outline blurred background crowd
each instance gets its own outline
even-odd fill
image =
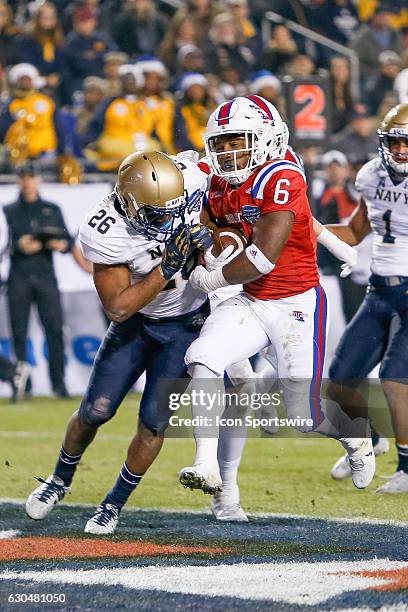
[[[331,118],[328,136],[307,146],[291,141],[303,158],[309,180],[309,194],[314,215],[324,223],[340,222],[348,218],[358,202],[353,182],[358,169],[377,154],[376,130],[381,119],[394,104],[408,102],[408,1],[404,0],[61,0],[0,0],[0,181],[4,183],[21,173],[21,197],[34,188],[33,202],[39,201],[35,174],[70,184],[101,180],[101,174],[109,178],[126,155],[138,149],[159,149],[170,154],[189,148],[204,153],[202,137],[209,115],[218,104],[237,95],[259,94],[274,104],[288,121],[286,86],[292,80],[318,77],[327,87]],[[364,295],[368,272],[367,258],[362,258],[361,270],[356,270],[352,279],[342,279],[339,290],[345,319],[349,320]],[[338,263],[324,251],[319,252],[319,263],[324,276],[338,276]],[[54,245],[65,236],[57,234],[44,243],[49,251],[67,252],[75,247],[72,240]],[[13,211],[6,210],[11,238],[18,242],[22,234],[13,229]],[[62,378],[54,373],[53,388],[61,397],[66,393]],[[46,321],[45,330],[52,340],[51,323]],[[14,345],[20,323],[14,323]],[[61,363],[61,347],[55,350]],[[26,169],[34,161],[35,171]],[[25,361],[22,348],[18,360]],[[23,321],[22,336],[28,332]]]
[[[46,168],[65,168],[65,180],[78,180],[79,171],[114,171],[122,158],[137,148],[158,148],[171,154],[189,148],[203,151],[202,134],[209,115],[216,105],[236,95],[251,93],[262,95],[276,105],[285,117],[284,81],[289,77],[306,77],[318,74],[327,78],[331,94],[333,135],[323,148],[340,150],[354,163],[356,154],[370,157],[377,152],[373,136],[380,116],[397,101],[408,101],[408,8],[405,0],[116,0],[47,1],[0,0],[0,73],[1,95],[0,132],[3,172],[11,170],[29,158],[35,158]],[[359,83],[353,85],[348,57],[311,40],[280,22],[268,20],[268,10],[354,51],[359,61]],[[305,162],[313,166],[319,151],[307,151]]]

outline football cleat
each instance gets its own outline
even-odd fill
[[[211,500],[211,509],[214,516],[219,522],[248,522],[248,517],[239,503],[229,503],[228,501],[222,493],[216,493]]]
[[[51,474],[46,480],[39,478],[36,479],[42,484],[34,490],[28,498],[25,507],[26,512],[29,517],[35,520],[40,520],[46,517],[58,502],[62,500],[69,489],[69,487],[65,486],[64,481],[55,475]]]
[[[371,482],[375,473],[375,458],[371,438],[341,438],[339,440],[347,451],[349,465],[350,465],[352,481],[356,488],[362,489],[367,487]]]
[[[203,464],[197,464],[191,467],[187,467],[182,469],[179,474],[179,481],[183,486],[192,490],[200,489],[205,493],[213,495],[217,492],[222,492],[222,482],[219,470],[218,464],[209,467]]]
[[[352,473],[347,454],[338,459],[332,468],[331,473],[332,478],[336,480],[342,480],[351,476]],[[384,437],[384,435],[380,433],[378,442],[373,447],[375,457],[376,456],[387,453],[390,449],[388,438]]]
[[[388,482],[378,488],[375,492],[381,494],[389,494],[404,493],[408,493],[408,473],[402,470],[400,470],[388,478]]]
[[[113,534],[119,521],[120,508],[113,504],[107,503],[101,503],[98,507],[95,513],[88,521],[83,532],[99,535],[106,535]]]
[[[27,362],[23,361],[17,361],[16,368],[13,377],[12,381],[13,393],[13,401],[21,401],[24,397],[26,390],[28,380],[30,375],[31,367]]]

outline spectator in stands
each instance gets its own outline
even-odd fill
[[[64,37],[62,28],[59,21],[56,6],[52,3],[47,1],[40,5],[34,16],[33,20],[27,26],[26,32],[18,37],[17,43],[21,62],[30,62],[37,68],[41,76],[45,77],[46,81],[46,92],[51,95],[55,95],[58,89],[60,82],[61,74],[64,68],[64,54],[62,48],[63,39]]]
[[[173,96],[166,89],[168,78],[167,69],[159,59],[153,56],[142,56],[137,63],[144,77],[144,85],[140,95],[143,97],[147,107],[153,114],[154,118],[154,125],[153,130],[159,141],[161,150],[169,154],[175,154],[173,139],[174,118],[175,106]]]
[[[0,3],[0,67],[3,69],[17,62],[17,50],[15,46],[14,41],[12,22],[12,12],[10,6],[5,0],[1,0]]]
[[[43,83],[43,79],[39,76],[38,71],[33,65],[25,63],[14,65],[9,72],[10,96],[5,102],[0,114],[0,138],[5,144],[9,159],[14,166],[28,159],[41,158],[45,164],[56,159],[57,153],[62,154],[65,148],[64,138],[59,115],[56,105],[52,98],[40,92],[39,88]]]
[[[250,75],[249,89],[249,93],[258,95],[264,98],[274,105],[281,113],[282,109],[282,100],[279,98],[282,91],[282,86],[280,80],[268,70],[261,70]]]
[[[81,89],[83,80],[88,76],[103,76],[103,68],[104,56],[106,53],[115,49],[115,45],[109,36],[105,33],[97,30],[97,12],[93,9],[85,5],[80,5],[73,11],[73,22],[74,30],[67,35],[65,41],[64,48],[66,56],[66,70],[64,77],[66,83],[69,99],[75,91]]]
[[[227,7],[232,15],[239,24],[246,44],[255,53],[261,48],[258,40],[257,31],[255,26],[251,19],[248,0],[226,0]]]
[[[214,18],[223,10],[220,3],[215,0],[187,0],[181,8],[177,11],[172,20],[171,25],[177,29],[178,29],[178,24],[183,21],[187,17],[191,19],[195,30],[198,42],[205,43],[208,38],[210,29],[213,25]]]
[[[40,178],[33,164],[21,167],[19,182],[20,193],[17,201],[4,207],[11,239],[11,264],[8,282],[8,298],[9,312],[15,355],[19,361],[27,362],[26,343],[31,304],[36,303],[40,320],[44,330],[48,345],[50,379],[54,393],[59,397],[68,397],[64,379],[64,357],[63,320],[60,296],[53,266],[53,252],[66,253],[71,250],[73,242],[67,231],[61,212],[58,206],[42,199],[39,192]]]
[[[196,24],[192,17],[185,15],[184,17],[177,20],[173,19],[170,24],[166,34],[158,50],[158,54],[169,70],[172,71],[175,65],[178,52],[187,45],[193,45],[197,47],[199,40],[199,38]]]
[[[227,67],[235,68],[239,72],[242,79],[246,79],[255,62],[255,58],[249,47],[245,43],[245,39],[239,24],[229,13],[221,13],[214,18],[212,27],[209,33],[209,37],[211,44],[208,54],[208,64],[211,68],[212,72],[218,73],[223,69]]]
[[[196,73],[192,73],[184,76],[180,83],[180,90],[182,97],[176,108],[175,125],[174,132],[175,144],[178,151],[189,149],[193,149],[201,153],[204,151],[203,136],[209,116],[216,106],[209,94],[209,82],[203,75]]]
[[[315,63],[313,59],[307,55],[303,54],[295,55],[286,68],[286,73],[294,78],[305,78],[313,75],[316,71],[316,67]]]
[[[275,74],[281,75],[285,75],[285,68],[298,53],[298,48],[293,38],[291,33],[287,27],[283,25],[276,25],[273,30],[272,35],[258,61],[257,66],[260,69],[267,69]]]
[[[358,201],[358,196],[350,179],[350,170],[346,156],[339,151],[332,150],[322,155],[323,179],[314,179],[312,188],[316,205],[315,215],[322,224],[333,224],[346,222],[356,208]],[[324,275],[333,275],[339,278],[340,286],[342,292],[344,313],[347,322],[351,319],[364,298],[366,286],[357,285],[349,279],[340,279],[339,275],[340,267],[339,261],[323,247],[318,244],[318,261],[319,267]]]
[[[362,25],[356,33],[351,42],[350,46],[358,55],[360,62],[362,91],[367,91],[373,84],[377,76],[379,65],[379,56],[382,51],[387,50],[391,50],[400,55],[404,48],[404,43],[402,34],[391,26],[391,20],[392,14],[387,6],[379,4],[368,24]]]
[[[106,54],[104,58],[104,77],[109,95],[115,96],[119,95],[121,88],[121,80],[119,76],[119,69],[121,65],[128,63],[129,58],[126,53],[118,51],[111,51]]]
[[[352,0],[320,0],[311,4],[308,8],[308,14],[309,22],[315,30],[333,41],[347,46],[353,35],[358,28],[360,24],[357,8]]]
[[[172,73],[172,77],[176,77],[186,72],[195,72],[204,73],[206,69],[205,55],[202,49],[196,45],[190,44],[185,44],[178,50],[176,64],[173,68]]]
[[[351,89],[350,68],[348,59],[343,56],[333,56],[330,61],[329,79],[330,95],[332,106],[332,124],[333,132],[336,133],[345,128],[352,112],[353,104],[353,99]]]
[[[218,82],[215,78],[215,83],[213,89],[214,91],[212,95],[217,104],[221,104],[223,102],[235,97],[247,95],[248,89],[245,83],[243,83],[239,72],[236,68],[227,66],[220,72]]]
[[[395,80],[399,72],[400,72],[401,62],[400,56],[393,51],[387,50],[380,53],[378,60],[379,62],[379,73],[371,86],[367,88],[366,98],[365,101],[371,114],[375,115],[384,98],[393,93]]]
[[[119,48],[131,56],[142,54],[151,54],[155,53],[164,36],[167,25],[167,19],[160,13],[156,9],[153,0],[128,0],[125,4],[125,10],[120,12],[113,24],[113,36]]]
[[[367,107],[363,103],[359,103],[354,106],[352,114],[352,121],[347,127],[331,139],[331,146],[345,154],[349,162],[353,163],[358,155],[358,159],[371,159],[378,154],[378,144],[374,133],[375,123],[373,116],[371,116]]]
[[[84,80],[83,87],[83,99],[82,104],[78,104],[74,110],[76,117],[76,132],[78,135],[80,141],[88,133],[90,124],[95,114],[96,110],[103,102],[110,90],[105,80],[98,77],[88,77]]]
[[[85,151],[86,156],[96,162],[99,169],[105,171],[116,170],[123,158],[132,152],[144,149],[152,150],[158,146],[157,141],[152,141],[151,136],[154,130],[154,114],[140,95],[144,82],[143,76],[138,66],[131,64],[121,65],[119,72],[121,80],[121,92],[119,96],[107,98],[96,110],[95,114],[89,126],[89,130],[84,139],[83,145],[90,145]]]

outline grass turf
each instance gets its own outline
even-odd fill
[[[250,438],[247,443],[239,475],[242,504],[248,512],[277,512],[332,517],[368,517],[384,519],[408,520],[408,512],[401,502],[403,496],[378,496],[373,491],[382,481],[378,476],[367,490],[359,491],[353,487],[351,481],[335,482],[330,478],[330,467],[343,450],[337,442],[321,438]],[[78,406],[78,400],[37,399],[12,406],[5,401],[0,402],[0,497],[24,499],[36,485],[33,476],[48,476],[52,471],[69,417]],[[67,500],[71,502],[97,504],[111,487],[124,460],[128,443],[135,429],[137,419],[138,395],[133,395],[126,400],[116,416],[100,430],[97,437],[84,456]],[[151,508],[188,509],[202,510],[209,508],[209,496],[185,490],[176,482],[179,468],[192,463],[194,444],[191,439],[167,439],[159,457],[129,502],[130,506]],[[395,469],[395,453],[393,449],[389,454],[377,458],[377,474],[391,474]]]

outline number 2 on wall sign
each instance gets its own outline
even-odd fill
[[[297,112],[295,118],[295,128],[305,130],[325,130],[327,126],[326,118],[323,114],[326,106],[326,98],[323,90],[319,85],[311,84],[298,84],[294,90],[294,100],[296,104],[307,104]]]

